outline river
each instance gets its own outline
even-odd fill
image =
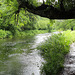
[[[44,34],[39,34],[34,37],[28,37],[21,39],[23,38],[19,39],[8,39],[0,40],[0,75],[40,75],[40,67],[42,66],[42,62],[44,62],[44,61],[39,52],[41,52],[35,48],[40,44],[42,43],[40,42],[45,42],[43,41],[47,39],[47,37],[51,36],[51,33],[46,33]]]

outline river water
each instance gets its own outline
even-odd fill
[[[0,40],[0,75],[40,75],[40,67],[42,66],[42,62],[44,62],[44,61],[39,52],[41,52],[35,48],[40,44],[42,43],[40,42],[44,42],[44,40],[48,39],[46,38],[52,35],[50,33],[46,33],[44,34],[39,34],[34,37],[28,37],[21,39],[23,38],[19,39],[10,39]]]

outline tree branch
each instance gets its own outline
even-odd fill
[[[65,11],[65,9],[63,3],[64,0],[61,0],[60,3],[60,9],[61,11]]]
[[[28,11],[34,14],[38,15],[42,17],[45,17],[51,19],[75,19],[75,6],[73,9],[66,11],[68,10],[64,10],[63,1],[64,0],[61,0],[60,7],[62,9],[59,10],[51,5],[42,4],[41,6],[36,7],[31,4],[28,3],[30,2],[25,2],[20,4],[19,7],[19,9],[24,8],[24,9],[27,8],[27,12]]]

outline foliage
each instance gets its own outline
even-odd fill
[[[30,37],[35,35],[38,34],[48,33],[48,30],[27,30],[20,32],[17,30],[15,32],[14,37],[13,35],[10,31],[2,30],[0,30],[0,39],[11,38],[24,38],[28,36],[30,36]]]
[[[11,32],[13,36],[19,36],[17,37],[21,36],[22,32],[22,31],[29,30],[37,30],[35,31],[40,30],[49,30],[49,33],[51,31],[51,27],[49,27],[53,25],[52,24],[49,19],[40,17],[31,13],[30,13],[24,9],[20,9],[20,13],[18,10],[18,7],[19,5],[17,1],[18,0],[1,0],[0,3],[0,29],[4,30],[5,31],[10,31]],[[35,1],[31,0],[30,1],[30,3],[36,4],[37,3],[36,0]],[[31,34],[27,33],[29,34],[25,33],[24,35],[32,35],[33,33],[34,32],[30,33]]]
[[[75,5],[75,1],[73,0],[41,0],[43,2],[39,2],[40,0],[5,0],[5,4],[6,2],[9,8],[10,5],[12,7],[13,5],[13,11],[15,11],[15,15],[16,13],[18,17],[18,15],[22,8],[23,8],[23,9],[35,14],[45,17],[52,19],[66,19],[70,18],[68,19],[74,18],[74,12],[71,11],[74,11]],[[1,5],[0,6],[3,4],[1,3],[0,2]],[[54,13],[55,11],[56,13]],[[57,15],[55,14],[57,13]],[[62,17],[61,15],[62,13]],[[71,16],[68,16],[69,15]]]
[[[64,32],[59,34],[55,34],[50,37],[43,43],[39,46],[38,47],[39,50],[41,50],[41,54],[42,54],[46,62],[45,64],[44,62],[44,66],[42,68],[42,73],[45,73],[47,75],[58,75],[63,68],[64,59],[65,55],[69,52],[70,45],[74,40],[75,42],[75,36],[74,38],[75,32],[75,31],[71,32],[73,31],[66,31]]]
[[[49,25],[50,27],[50,20],[46,18],[39,17],[38,21],[37,22],[37,29],[40,30],[47,30],[48,28]]]
[[[41,1],[39,0],[39,1],[38,0],[28,0],[30,3],[35,4],[38,2],[40,3],[40,2],[43,2],[44,1],[45,2],[45,4],[52,5],[58,8],[60,7],[60,3],[62,0],[41,0]],[[66,9],[71,9],[72,7],[74,7],[75,1],[72,1],[72,0],[63,0],[64,6]],[[24,1],[24,0],[21,0]],[[27,1],[27,0],[26,1]],[[40,1],[40,2],[39,1]],[[33,3],[34,2],[34,3]]]
[[[15,5],[13,6],[13,4],[14,2],[10,2],[10,4],[8,6],[7,3],[6,4],[4,3],[1,5],[1,18],[0,18],[0,29],[10,30],[10,28],[9,28],[11,25],[14,27],[14,25],[16,26],[20,29],[22,28],[24,31],[25,29],[35,29],[35,27],[34,24],[36,24],[36,19],[38,18],[34,15],[26,11],[26,14],[25,11],[23,9],[21,9],[20,13],[19,13],[19,18],[18,15],[16,14],[16,11],[17,11],[17,7],[16,8],[14,8],[15,7]],[[16,4],[17,6],[19,6]],[[3,10],[4,9],[4,10]],[[9,10],[8,9],[9,9]],[[12,10],[13,9],[13,10]],[[12,11],[13,11],[13,12]]]
[[[8,38],[12,38],[12,33],[8,31],[2,30],[0,30],[0,39]]]
[[[37,34],[48,33],[48,30],[24,30],[26,31],[18,32],[18,30],[14,37],[19,38],[24,38],[28,36],[33,36]]]
[[[47,29],[47,24],[49,24],[49,19],[45,18],[44,19],[40,17],[30,13],[27,11],[23,9],[20,9],[19,15],[18,12],[18,4],[16,0],[8,0],[4,1],[4,0],[3,1],[1,0],[0,13],[0,29],[7,30],[11,31],[14,35],[15,30],[13,29],[18,29],[23,31],[24,30],[29,30],[40,29],[44,30],[42,29]]]
[[[70,44],[74,42],[75,42],[75,31],[67,30],[68,31],[64,31],[63,34],[66,38],[68,40],[70,40]]]
[[[19,23],[18,23],[22,30],[28,30],[32,29],[32,30],[36,29],[36,25],[38,17],[37,16],[30,13],[26,11],[26,13],[22,8],[22,11],[20,11],[19,16]]]
[[[71,31],[71,28],[75,29],[75,20],[73,19],[70,19],[66,20],[57,20],[56,19],[55,24],[54,23],[52,27],[54,28],[52,29],[59,30],[66,30],[70,29]]]

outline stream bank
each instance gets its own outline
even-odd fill
[[[60,75],[75,75],[75,43],[72,43],[70,47],[70,51],[66,56],[65,60],[63,73]]]

